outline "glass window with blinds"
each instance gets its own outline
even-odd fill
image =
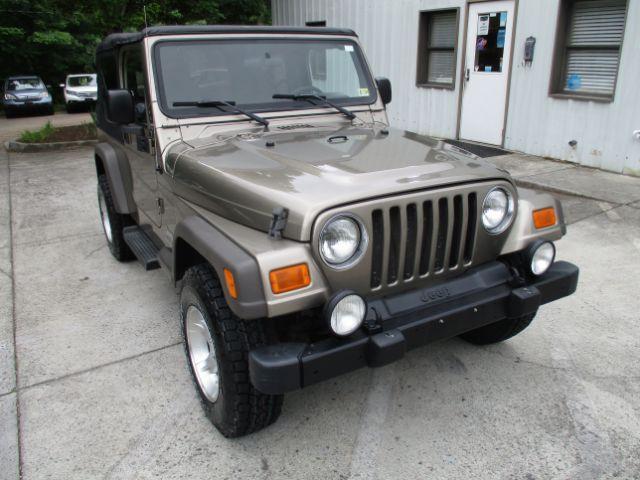
[[[562,64],[558,71],[559,75],[555,89],[557,93],[596,97],[611,99],[614,95],[625,26],[627,0],[565,0],[564,10],[566,28],[563,48],[558,57]]]
[[[417,72],[417,85],[422,86],[438,86],[448,88],[454,88],[456,67],[458,28],[458,9],[451,9],[447,10],[427,11],[420,12]]]

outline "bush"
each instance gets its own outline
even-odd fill
[[[20,136],[19,141],[25,143],[36,143],[63,142],[97,139],[97,130],[95,124],[89,122],[78,125],[59,127],[53,127],[49,121],[42,128],[36,131],[24,131]]]
[[[48,122],[40,129],[36,131],[31,131],[27,130],[22,133],[19,139],[21,142],[28,143],[41,143],[46,142],[48,138],[52,135],[55,130],[50,121],[46,121]]]

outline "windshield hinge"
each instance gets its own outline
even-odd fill
[[[282,239],[282,232],[285,228],[287,221],[289,212],[287,208],[279,207],[273,210],[273,215],[269,229],[268,235],[272,238],[277,239]]]

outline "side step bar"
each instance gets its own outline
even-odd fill
[[[133,226],[125,227],[123,230],[123,235],[125,242],[129,247],[133,253],[147,271],[160,268],[160,264],[158,258],[158,250],[152,241],[140,226],[135,225]]]

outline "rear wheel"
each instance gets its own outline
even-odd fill
[[[205,413],[217,429],[226,437],[239,437],[262,429],[276,421],[281,412],[283,396],[263,394],[254,388],[249,379],[248,354],[251,349],[265,344],[267,340],[264,320],[243,320],[233,314],[226,303],[219,280],[211,267],[204,264],[190,268],[183,279],[180,297],[180,313],[186,352],[191,373]]]
[[[473,344],[482,345],[501,342],[510,338],[518,334],[528,327],[534,318],[537,312],[513,319],[505,319],[495,323],[487,325],[460,335],[461,338]]]
[[[133,254],[124,240],[123,233],[124,228],[134,223],[128,215],[119,214],[115,209],[112,195],[107,177],[103,174],[98,176],[98,200],[100,216],[103,229],[110,251],[115,258],[120,261],[126,261],[134,258]]]

